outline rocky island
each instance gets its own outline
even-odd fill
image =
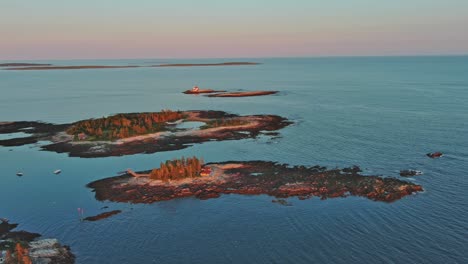
[[[182,93],[187,94],[203,94],[218,93],[227,92],[223,90],[204,89],[190,89],[192,90],[187,90]]]
[[[229,92],[222,90],[205,89],[201,89],[197,86],[195,86],[191,89],[183,92],[185,94],[190,94],[194,95],[203,94],[208,97],[244,97],[261,96],[275,94],[279,92],[277,91],[243,91]]]
[[[118,114],[101,118],[84,120],[69,124],[53,124],[38,122],[6,122],[0,123],[0,134],[17,133],[21,132],[30,136],[0,140],[0,146],[18,146],[35,143],[41,141],[48,141],[52,143],[41,146],[42,149],[59,153],[67,153],[71,156],[89,158],[127,155],[141,153],[151,153],[182,149],[194,144],[209,141],[236,140],[256,137],[260,135],[269,135],[273,132],[292,124],[287,119],[274,115],[255,115],[241,116],[220,111],[178,111],[164,110],[160,112],[134,113]]]
[[[60,244],[57,239],[36,239],[42,235],[23,231],[10,231],[16,228],[19,224],[10,224],[7,219],[2,218],[0,221],[0,263],[11,264],[51,263],[70,264],[75,263],[75,257],[71,252],[69,247]]]
[[[149,203],[185,197],[195,197],[201,199],[217,198],[222,194],[233,194],[256,195],[265,194],[278,198],[297,197],[301,199],[307,199],[315,196],[321,199],[352,196],[361,196],[375,201],[392,202],[408,195],[423,191],[422,187],[413,183],[393,178],[361,175],[359,167],[341,169],[329,169],[322,167],[291,166],[265,161],[234,161],[204,164],[203,160],[194,157],[189,159],[184,158],[161,163],[159,168],[137,173],[130,170],[124,175],[107,178],[91,182],[87,186],[95,192],[96,199],[102,201],[108,200],[116,202]]]
[[[209,94],[205,96],[212,97],[247,97],[260,96],[276,94],[279,92],[277,91],[240,91],[236,92],[231,92],[219,93]]]

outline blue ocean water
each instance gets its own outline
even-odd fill
[[[468,56],[453,57],[383,57],[243,59],[263,63],[255,66],[29,71],[0,71],[0,121],[37,120],[60,123],[124,112],[157,111],[164,109],[197,110],[222,110],[238,114],[277,114],[291,119],[295,124],[282,130],[280,138],[261,138],[238,141],[211,142],[176,151],[118,157],[90,159],[71,158],[64,154],[40,151],[37,145],[17,147],[0,147],[0,215],[20,224],[21,229],[41,233],[46,237],[54,237],[69,245],[77,256],[77,263],[450,263],[468,263],[468,177],[466,171],[468,163]],[[205,201],[189,198],[144,205],[99,202],[85,185],[91,181],[110,176],[127,168],[142,170],[157,166],[161,161],[182,156],[198,155],[210,162],[233,160],[269,160],[292,164],[344,167],[355,164],[364,168],[364,173],[397,177],[400,169],[415,169],[423,171],[424,175],[410,180],[422,185],[426,191],[389,204],[353,197],[322,200],[315,198],[303,201],[289,199],[293,206],[286,207],[271,202],[272,197],[231,195]],[[279,95],[251,98],[211,98],[180,94],[196,84],[204,88],[231,90],[280,90]],[[217,62],[225,60],[149,60],[78,61],[47,61],[59,65],[134,65],[183,62]],[[77,208],[84,208],[86,216],[100,213],[103,206],[124,211],[120,214],[98,222],[79,222]],[[428,159],[424,153],[440,151],[446,155],[439,159]],[[51,172],[58,168],[64,171],[59,176]],[[25,173],[23,177],[14,176],[19,169]]]

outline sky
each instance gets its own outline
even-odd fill
[[[160,58],[221,58],[347,56],[439,55],[468,54],[468,0],[250,0],[131,0],[0,0],[0,60],[75,59]]]

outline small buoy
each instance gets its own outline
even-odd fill
[[[61,170],[59,169],[56,170],[52,173],[56,174],[60,174],[61,172]]]
[[[23,173],[21,172],[17,172],[16,175],[19,176],[23,176]]]

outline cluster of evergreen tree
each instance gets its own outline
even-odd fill
[[[164,163],[161,163],[159,168],[153,169],[150,174],[150,179],[161,180],[165,181],[189,178],[199,177],[204,163],[203,159],[198,159],[197,157],[187,158],[182,157],[181,159],[168,160]]]
[[[5,264],[32,264],[32,261],[28,254],[28,250],[27,247],[23,246],[19,243],[16,243],[16,246],[13,254],[12,254],[9,249],[6,254]]]
[[[165,122],[175,121],[184,118],[184,114],[179,111],[164,110],[156,113],[142,113],[120,114],[102,118],[85,120],[77,122],[67,130],[67,133],[77,137],[78,134],[83,133],[87,136],[89,140],[113,140],[125,138],[132,136],[147,134],[164,130],[165,126]]]

